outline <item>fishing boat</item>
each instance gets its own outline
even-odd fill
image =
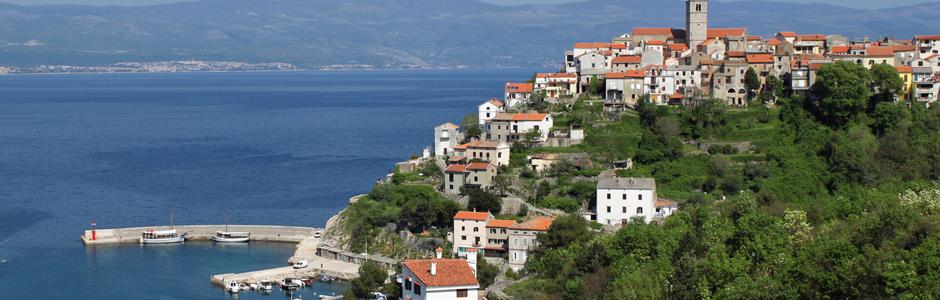
[[[260,286],[259,289],[263,291],[268,292],[272,290],[273,288],[273,284],[270,280],[266,279],[260,281],[259,286]]]
[[[250,232],[230,232],[228,229],[228,213],[226,210],[225,215],[225,231],[216,231],[215,234],[210,238],[216,242],[225,243],[248,242],[250,238]]]
[[[181,243],[185,241],[188,237],[188,232],[181,235],[175,230],[148,230],[141,233],[140,243],[145,244],[160,244]]]
[[[291,290],[304,287],[303,286],[303,284],[300,280],[296,280],[292,278],[284,278],[279,282],[279,286],[283,289],[287,290]]]
[[[226,289],[228,292],[233,293],[239,293],[241,290],[240,284],[236,281],[229,281],[227,284]]]
[[[162,244],[181,243],[188,239],[188,233],[180,234],[173,228],[173,209],[171,204],[169,211],[169,230],[153,230],[153,229],[141,232],[140,244]]]
[[[211,237],[213,241],[223,243],[248,242],[250,238],[250,232],[236,232],[220,231],[216,231],[214,235]]]
[[[319,281],[324,282],[331,282],[336,280],[336,278],[332,276],[326,275],[320,275],[319,277]]]

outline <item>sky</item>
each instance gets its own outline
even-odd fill
[[[28,5],[49,4],[76,4],[99,5],[143,5],[165,3],[179,2],[182,0],[0,0],[0,2]],[[925,2],[930,2],[926,0],[773,0],[771,1],[802,3],[815,2],[839,5],[857,8],[881,8],[902,6]],[[512,5],[532,3],[550,4],[554,3],[575,2],[578,0],[482,0],[480,1],[503,5]]]

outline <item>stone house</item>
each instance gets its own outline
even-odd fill
[[[459,194],[462,188],[474,188],[485,189],[490,187],[494,178],[497,174],[496,166],[488,162],[480,163],[458,164],[451,164],[443,171],[444,177],[443,192],[450,194]]]
[[[596,201],[596,220],[591,220],[606,225],[621,225],[636,217],[643,219],[647,223],[652,221],[655,213],[655,203],[657,199],[655,178],[630,178],[606,177],[600,179],[597,186]]]
[[[553,126],[553,120],[551,115],[542,113],[521,113],[513,114],[503,113],[498,115],[493,119],[488,121],[485,128],[487,140],[492,140],[511,143],[522,141],[525,134],[533,130],[540,133],[540,140],[535,142],[540,142],[546,140]]]
[[[485,125],[486,121],[493,119],[497,113],[505,112],[506,108],[506,104],[502,101],[497,99],[491,99],[478,106],[478,120],[480,125],[483,126]]]
[[[575,73],[536,73],[535,91],[541,91],[545,92],[546,97],[552,99],[557,99],[564,96],[571,96],[578,92],[578,75]]]
[[[489,162],[498,166],[509,165],[510,157],[510,146],[508,143],[494,140],[476,140],[465,144],[460,148],[464,148],[464,157],[471,161],[476,160]]]
[[[538,248],[538,243],[537,236],[547,232],[552,223],[553,219],[546,217],[536,217],[522,223],[516,224],[509,228],[508,233],[508,239],[509,243],[508,247],[509,265],[511,269],[517,272],[523,268],[529,254]]]
[[[466,257],[470,248],[474,248],[478,250],[483,250],[487,241],[487,229],[486,231],[487,222],[495,218],[490,212],[459,211],[453,217],[453,253],[459,257]]]
[[[447,156],[452,154],[455,148],[463,138],[459,126],[449,122],[435,127],[434,137],[435,145],[434,156]]]

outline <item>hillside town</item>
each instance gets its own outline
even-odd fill
[[[685,28],[636,28],[607,42],[580,42],[564,52],[564,62],[558,72],[537,73],[530,82],[506,82],[504,99],[490,99],[479,105],[475,120],[482,132],[469,133],[465,125],[446,123],[434,128],[434,150],[426,150],[424,157],[439,164],[443,179],[437,190],[453,199],[466,199],[469,190],[498,190],[497,177],[510,169],[510,158],[518,148],[533,149],[579,145],[584,139],[584,129],[558,126],[554,120],[559,115],[538,108],[537,102],[571,105],[576,99],[590,95],[600,98],[605,112],[634,110],[645,101],[654,105],[694,107],[706,99],[717,99],[731,107],[743,107],[762,94],[766,105],[772,105],[778,97],[807,96],[817,79],[817,73],[824,65],[845,61],[869,68],[884,64],[896,69],[904,86],[893,101],[909,106],[932,106],[940,94],[940,35],[918,35],[908,40],[891,38],[853,40],[836,34],[804,33],[781,31],[771,36],[751,35],[746,28],[710,28],[708,20],[708,0],[687,0]],[[405,260],[401,273],[404,279],[401,284],[403,299],[482,299],[488,294],[477,280],[478,259],[483,258],[517,273],[523,269],[530,254],[539,247],[539,236],[545,233],[560,214],[549,211],[530,211],[536,207],[524,202],[519,217],[498,217],[487,211],[463,210],[452,216],[453,230],[446,235],[451,247],[446,258],[439,247],[431,259]],[[677,203],[657,193],[657,183],[654,178],[620,177],[616,171],[631,168],[633,161],[616,161],[593,181],[594,200],[576,210],[581,219],[597,225],[598,231],[613,232],[631,222],[658,223],[678,210]],[[524,172],[545,173],[561,162],[582,169],[593,169],[591,157],[585,153],[535,153],[526,157]],[[512,195],[502,198],[504,208]]]

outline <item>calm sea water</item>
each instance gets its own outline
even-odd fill
[[[173,205],[175,224],[221,224],[226,210],[231,223],[318,226],[344,206],[349,196],[365,192],[398,162],[432,144],[432,127],[446,121],[457,121],[489,97],[501,97],[504,80],[524,80],[531,72],[523,70],[495,71],[422,71],[61,75],[0,76],[0,299],[224,299],[230,297],[209,283],[212,274],[282,266],[294,250],[291,244],[216,245],[203,243],[156,247],[125,246],[84,248],[78,237],[93,219],[100,228],[160,225],[168,223],[168,208]],[[309,294],[341,291],[345,286],[319,286]],[[285,298],[277,293],[270,296],[242,295],[240,299]]]

